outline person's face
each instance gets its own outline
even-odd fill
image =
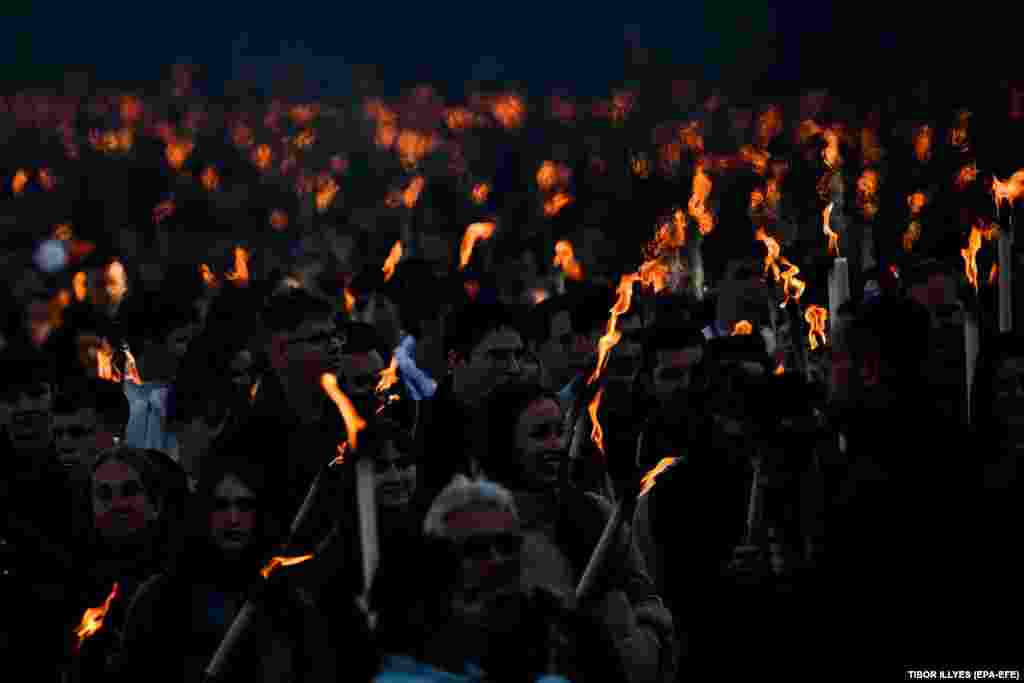
[[[97,424],[94,411],[87,409],[82,409],[68,414],[54,413],[52,430],[58,457],[65,466],[70,467],[88,466],[92,464],[85,460],[91,457],[97,448],[96,439]]]
[[[1015,356],[1004,360],[997,369],[994,402],[994,412],[996,420],[1007,428],[1010,443],[1019,448],[1024,448],[1024,356]]]
[[[521,571],[521,555],[523,538],[519,522],[512,513],[483,506],[455,510],[446,517],[446,526],[460,556],[460,575],[454,602],[455,614],[467,621],[482,624],[487,619],[486,610],[489,602],[502,595],[518,590]]]
[[[256,526],[257,499],[252,490],[248,487],[235,475],[227,475],[217,486],[214,491],[214,506],[210,516],[210,532],[215,545],[226,554],[237,554],[246,549],[252,541]]]
[[[159,516],[159,510],[143,486],[139,473],[129,465],[117,460],[108,460],[94,472],[92,482],[92,500],[95,526],[102,536],[109,539],[119,539],[129,537],[139,532]]]
[[[381,372],[386,367],[379,352],[374,350],[369,352],[351,353],[345,353],[340,356],[340,368],[344,383],[344,389],[350,398],[370,398],[374,396]]]
[[[0,410],[4,417],[9,436],[16,450],[32,450],[44,448],[49,445],[52,439],[52,409],[53,395],[51,386],[45,382],[32,382],[19,386],[6,387],[0,394]]]
[[[467,362],[458,365],[455,369],[454,385],[456,391],[464,399],[484,396],[497,386],[519,380],[522,375],[521,362],[525,352],[525,347],[519,333],[511,328],[502,328],[488,333],[473,350]]]
[[[548,398],[542,398],[530,404],[517,420],[514,438],[515,452],[519,454],[521,470],[529,483],[544,488],[551,487],[557,482],[561,460],[567,446],[564,421],[561,408],[557,402]]]
[[[229,370],[230,380],[234,387],[240,392],[245,392],[252,386],[255,380],[254,373],[254,362],[250,351],[243,349],[235,354],[232,358],[229,364]]]
[[[118,261],[114,261],[105,268],[102,274],[103,289],[107,304],[116,306],[123,298],[127,291],[127,279],[126,272],[123,265]]]
[[[330,317],[325,317],[305,319],[295,331],[287,334],[285,339],[283,356],[285,373],[294,380],[305,382],[311,386],[311,390],[318,390],[320,376],[326,372],[334,372],[339,362],[340,350],[345,338]]]
[[[376,485],[377,501],[380,506],[388,508],[404,508],[409,504],[415,492],[417,467],[414,458],[409,454],[400,450],[394,441],[387,441],[379,458],[376,462]]]
[[[656,363],[652,371],[652,383],[654,396],[662,406],[669,404],[675,392],[688,389],[693,368],[703,358],[703,349],[699,347],[690,347],[682,349],[670,349],[657,351]]]

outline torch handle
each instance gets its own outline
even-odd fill
[[[356,461],[357,497],[363,576],[363,595],[368,598],[379,560],[379,543],[375,495],[376,483],[374,462],[372,458],[364,455]]]
[[[255,602],[250,599],[243,606],[236,616],[204,672],[204,681],[215,681],[222,677],[227,668],[229,658],[236,649],[242,638],[248,631],[258,612],[258,608]]]
[[[759,460],[755,460],[748,502],[746,529],[744,539],[744,545],[750,545],[754,542],[754,538],[759,522],[759,515],[761,500],[761,484],[760,479],[761,465]]]
[[[577,602],[591,593],[598,577],[606,564],[614,543],[619,534],[628,514],[627,506],[625,504],[628,499],[622,499],[615,507],[592,554],[577,586],[575,595]]]

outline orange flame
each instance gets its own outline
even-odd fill
[[[673,457],[667,457],[661,459],[658,463],[641,478],[641,490],[639,496],[645,496],[654,486],[658,476],[672,467],[677,462],[677,458]]]
[[[922,192],[915,192],[907,196],[907,203],[912,216],[916,216],[921,213],[921,212],[928,202],[927,196]]]
[[[103,380],[116,382],[115,374],[112,361],[113,351],[109,344],[104,340],[100,346],[96,348],[97,374],[97,378]]]
[[[701,235],[708,235],[714,228],[714,217],[706,206],[706,201],[713,187],[710,177],[705,174],[703,162],[700,162],[697,166],[692,182],[691,196],[688,203],[689,214],[697,221]]]
[[[408,187],[402,193],[402,203],[409,209],[413,208],[417,203],[425,184],[425,180],[423,176],[417,175],[411,181]]]
[[[546,192],[552,190],[558,182],[559,178],[558,168],[553,161],[545,160],[541,165],[536,174],[536,181],[538,186],[541,190]]]
[[[993,263],[990,272],[988,281],[990,286],[993,286],[997,283],[999,275],[999,267],[997,263]]]
[[[336,446],[336,456],[328,465],[332,467],[344,464],[346,455],[348,450],[348,442],[342,442]]]
[[[73,236],[73,231],[70,223],[61,223],[56,225],[55,226],[53,236],[54,239],[62,241],[69,241]]]
[[[384,281],[387,282],[393,277],[397,264],[401,260],[403,253],[402,241],[396,241],[391,250],[382,268],[384,275]]]
[[[804,316],[810,327],[808,335],[808,341],[810,350],[815,350],[819,345],[817,338],[820,337],[822,345],[827,344],[825,329],[825,323],[828,318],[828,313],[826,309],[816,305],[811,305],[807,307]]]
[[[460,245],[460,264],[459,269],[462,270],[469,264],[475,244],[480,240],[487,240],[491,238],[496,227],[496,223],[490,221],[473,223],[467,227]]]
[[[344,421],[347,434],[347,443],[353,451],[357,449],[357,441],[358,433],[367,427],[365,420],[360,416],[351,400],[340,390],[336,376],[325,372],[321,377],[321,386],[338,408]]]
[[[273,162],[273,154],[270,146],[264,143],[257,146],[252,153],[252,161],[259,169],[264,171],[268,170]]]
[[[787,266],[787,270],[780,273],[780,277],[783,283],[783,289],[786,297],[782,303],[783,308],[792,299],[798,303],[806,287],[806,283],[795,277],[800,272],[799,268],[784,258],[780,258],[782,264]]]
[[[553,264],[562,269],[567,278],[578,281],[583,280],[583,273],[582,268],[578,261],[575,259],[573,245],[567,240],[559,240],[555,246],[555,256]]]
[[[954,185],[957,191],[962,191],[977,179],[978,173],[978,169],[976,161],[972,161],[960,168],[954,181]]]
[[[203,263],[199,268],[202,279],[207,288],[214,288],[219,284],[216,276],[207,264]]]
[[[753,334],[753,327],[751,322],[747,320],[741,320],[736,322],[730,335],[731,336],[748,336]]]
[[[979,287],[976,255],[981,248],[983,239],[988,242],[999,236],[998,226],[994,224],[986,226],[972,226],[968,241],[968,247],[960,251],[965,263],[965,274],[968,281],[977,292]]]
[[[781,255],[781,247],[775,239],[767,234],[763,227],[757,229],[755,233],[755,239],[764,243],[768,251],[764,259],[765,266],[764,270],[765,274],[772,272],[774,281],[778,282],[781,277],[779,262]]]
[[[398,382],[398,364],[397,359],[393,357],[388,367],[380,371],[380,380],[377,385],[376,390],[377,394],[383,394]]]
[[[194,148],[194,143],[189,140],[173,140],[167,143],[165,150],[165,157],[169,166],[176,170],[181,168],[191,154]]]
[[[513,94],[505,94],[495,98],[492,102],[491,107],[491,112],[495,119],[503,128],[508,129],[519,128],[523,123],[525,116],[525,105],[520,97]]]
[[[84,302],[88,293],[86,272],[79,271],[74,274],[72,281],[72,287],[76,301],[80,302]]]
[[[396,147],[402,164],[406,169],[415,168],[424,157],[436,148],[437,143],[433,135],[412,130],[403,130],[397,137]]]
[[[780,376],[785,374],[785,368],[784,364],[780,363],[772,373],[776,376]]]
[[[351,314],[354,308],[356,300],[355,296],[350,289],[346,288],[343,293],[343,308],[346,313]]]
[[[921,237],[922,229],[921,223],[915,220],[910,223],[902,236],[902,245],[904,249],[908,253],[912,251],[914,246]]]
[[[159,224],[172,215],[176,209],[176,202],[172,199],[167,199],[159,203],[154,207],[153,216],[154,223]]]
[[[339,186],[332,176],[328,174],[321,174],[317,179],[317,186],[315,198],[316,207],[318,212],[322,213],[326,212],[333,202],[339,190]]]
[[[302,150],[310,148],[316,142],[316,133],[311,129],[305,129],[295,136],[292,142],[296,149]]]
[[[249,266],[248,266],[250,255],[248,251],[239,245],[234,248],[234,265],[233,270],[225,274],[225,278],[230,281],[233,281],[240,285],[247,285],[250,279]]]
[[[490,186],[486,183],[478,183],[473,187],[471,195],[472,196],[472,200],[475,204],[480,205],[486,202],[490,193]]]
[[[264,579],[269,579],[270,575],[275,572],[278,568],[292,566],[308,561],[314,557],[311,553],[306,555],[289,557],[281,556],[275,556],[259,571]]]
[[[834,203],[829,203],[823,212],[823,230],[829,241],[828,250],[829,255],[834,255],[837,259],[839,256],[839,235],[831,229],[830,224],[831,214],[833,209]]]
[[[77,648],[80,648],[86,639],[93,636],[103,628],[104,621],[113,601],[118,595],[118,583],[115,582],[110,593],[101,606],[92,608],[87,608],[83,614],[82,618],[74,633],[77,638]]]
[[[605,453],[603,434],[603,429],[598,418],[598,412],[603,396],[604,387],[600,387],[588,405],[588,412],[591,418],[592,426],[591,439],[602,455],[606,454]]]
[[[993,175],[992,191],[997,208],[1004,202],[1012,205],[1015,200],[1024,192],[1024,169],[1016,171],[1007,181],[1001,181]]]
[[[617,345],[621,338],[621,333],[617,328],[618,318],[630,309],[633,292],[633,284],[641,279],[640,273],[622,275],[617,291],[617,299],[611,310],[606,333],[598,340],[598,357],[595,369],[588,379],[588,385],[597,381],[607,365],[609,352]]]
[[[206,166],[201,174],[201,181],[205,189],[212,192],[218,189],[220,180],[218,173],[212,166]]]
[[[668,286],[669,268],[665,263],[655,259],[645,261],[640,267],[639,272],[640,281],[643,286],[651,288],[655,293],[659,293]]]
[[[283,211],[279,209],[274,209],[269,216],[269,222],[272,228],[276,231],[281,231],[287,228],[289,222],[288,215]]]
[[[57,178],[49,168],[40,168],[37,174],[37,178],[41,187],[47,191],[51,191],[57,186]]]
[[[26,171],[23,169],[18,169],[12,180],[12,191],[15,196],[21,195],[29,181],[30,177],[31,171]]]
[[[573,197],[567,193],[559,191],[545,201],[543,209],[545,216],[550,217],[557,215],[563,208],[573,202]]]

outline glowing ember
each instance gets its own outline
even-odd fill
[[[641,486],[640,497],[646,495],[654,486],[658,476],[672,467],[676,463],[678,459],[674,457],[667,457],[661,459],[658,463],[641,478]]]
[[[785,373],[785,368],[784,364],[780,363],[775,369],[773,372],[774,375],[779,376],[786,374]]]
[[[828,254],[839,258],[839,235],[831,229],[830,223],[831,215],[833,209],[834,203],[829,203],[823,212],[823,230],[829,241],[828,250]]]
[[[315,557],[311,554],[289,557],[275,556],[259,571],[264,579],[269,579],[270,575],[275,572],[278,568],[293,566],[307,561]]]
[[[598,418],[598,410],[602,401],[604,388],[600,387],[588,405],[588,412],[591,418],[592,426],[591,439],[602,455],[605,454],[603,435],[603,429]]]
[[[93,636],[103,628],[104,621],[113,601],[118,595],[118,583],[114,583],[111,591],[101,606],[93,608],[86,609],[79,624],[76,628],[74,632],[77,638],[76,649],[80,649],[86,639]]]
[[[736,322],[730,335],[731,336],[748,336],[753,334],[753,327],[751,322],[747,320],[741,320]]]
[[[573,202],[572,196],[565,192],[558,192],[545,201],[543,209],[545,216],[551,217],[556,215],[566,206]]]
[[[954,181],[954,185],[957,191],[962,191],[977,179],[978,175],[978,169],[976,161],[972,161],[960,168]]]
[[[493,222],[477,222],[468,226],[465,232],[460,245],[460,264],[459,269],[464,270],[471,260],[473,250],[477,241],[490,239],[497,225]]]
[[[907,203],[912,216],[916,216],[921,213],[921,212],[928,202],[927,196],[922,192],[914,192],[907,197]]]
[[[561,240],[556,243],[555,248],[555,256],[553,264],[561,269],[567,278],[578,281],[583,280],[583,271],[581,266],[575,258],[572,244],[567,240]]]
[[[391,250],[382,268],[384,275],[384,281],[388,282],[393,276],[398,263],[401,259],[403,254],[403,249],[401,241],[396,241]]]
[[[249,266],[248,266],[250,255],[248,251],[240,246],[234,247],[234,265],[233,270],[225,274],[226,279],[240,285],[247,285],[250,279]]]
[[[379,394],[383,394],[398,382],[398,363],[397,358],[393,357],[388,367],[380,371],[380,379],[375,390]]]
[[[344,421],[347,434],[347,443],[353,451],[357,449],[357,443],[358,433],[366,428],[367,424],[359,414],[350,399],[340,390],[336,376],[325,372],[321,377],[321,386],[338,408]]]
[[[536,177],[536,181],[539,188],[543,191],[551,191],[559,182],[557,165],[552,161],[548,160],[543,162],[537,172]]]
[[[411,209],[417,204],[419,197],[424,187],[425,183],[423,176],[415,176],[407,187],[402,193],[401,200],[405,207]]]
[[[825,332],[825,323],[828,318],[828,313],[826,309],[816,305],[809,305],[806,310],[804,317],[810,327],[808,335],[808,341],[810,350],[815,350],[819,345],[817,339],[820,338],[822,346],[827,343]]]
[[[484,204],[487,200],[490,193],[490,186],[486,183],[478,183],[473,188],[471,193],[472,201],[478,205]]]
[[[905,252],[910,253],[920,238],[922,233],[922,227],[920,222],[915,220],[910,223],[902,235],[901,242]]]

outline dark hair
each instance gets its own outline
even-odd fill
[[[504,304],[496,303],[472,303],[455,310],[446,317],[444,325],[445,329],[444,334],[445,352],[454,351],[467,359],[473,350],[484,338],[488,333],[505,328],[519,329],[519,323]]]
[[[75,413],[84,409],[96,409],[96,403],[95,395],[87,390],[79,383],[65,384],[56,394],[53,404],[53,413],[65,415]]]
[[[883,371],[887,375],[885,379],[902,388],[908,388],[920,381],[923,375],[931,323],[927,309],[910,299],[893,295],[883,295],[878,299],[863,306],[849,329],[850,350],[854,357],[860,359],[868,352],[877,351],[883,360]]]
[[[643,360],[643,371],[651,371],[657,363],[657,351],[676,350],[695,347],[704,348],[706,344],[705,338],[700,328],[695,325],[684,325],[657,323],[649,329],[642,336]]]
[[[130,405],[120,384],[101,380],[94,380],[91,387],[95,393],[95,405],[98,419],[102,424],[110,426],[117,426],[119,435],[124,433],[130,418]]]
[[[519,486],[521,476],[518,455],[515,451],[515,432],[520,416],[533,403],[540,400],[551,400],[560,405],[558,396],[535,383],[513,383],[496,387],[487,396],[484,407],[484,419],[480,426],[478,456],[480,464],[488,477],[510,489]]]
[[[100,467],[111,460],[121,462],[129,466],[137,472],[148,497],[153,502],[162,508],[167,492],[162,469],[147,450],[125,446],[116,446],[100,453],[92,466],[90,477],[90,482]]]
[[[46,382],[53,386],[57,378],[56,367],[56,362],[52,354],[37,350],[25,344],[15,343],[0,354],[0,375],[4,384],[10,387],[31,385]]]
[[[323,317],[332,317],[334,313],[334,308],[331,303],[314,295],[303,289],[291,289],[271,297],[264,309],[262,316],[265,327],[274,332],[291,332],[296,330],[305,319]]]
[[[283,523],[276,505],[273,478],[264,466],[245,456],[227,454],[222,451],[210,454],[205,460],[196,490],[196,503],[193,507],[190,526],[195,541],[201,538],[205,542],[209,535],[209,515],[214,509],[216,488],[228,476],[236,476],[257,497],[258,520],[255,534],[247,555],[255,562],[261,562],[268,558],[273,549],[282,539]]]

